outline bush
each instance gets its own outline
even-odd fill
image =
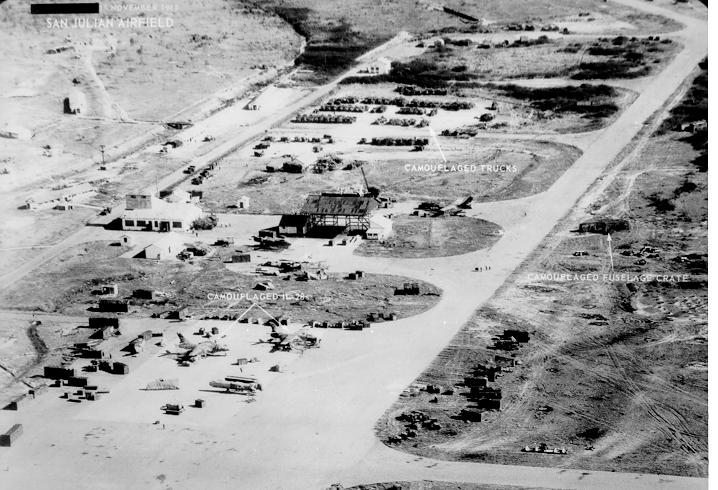
[[[659,212],[663,213],[673,211],[675,207],[674,203],[669,199],[663,198],[657,194],[653,194],[648,197],[649,205],[653,207]]]
[[[210,215],[211,216],[206,216],[198,218],[192,223],[191,228],[194,230],[210,230],[216,227],[218,221],[216,216]]]
[[[496,87],[504,95],[529,102],[532,108],[542,111],[548,111],[581,114],[594,119],[599,119],[609,117],[618,111],[618,106],[608,99],[615,97],[617,93],[614,88],[606,85],[595,85],[583,84],[578,86],[541,88],[524,87],[513,85],[500,86]]]

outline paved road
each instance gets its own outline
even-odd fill
[[[201,488],[212,482],[211,488],[307,489],[324,487],[333,482],[348,484],[377,481],[430,479],[555,488],[707,488],[705,479],[466,463],[452,463],[419,458],[384,447],[373,434],[374,424],[408,384],[413,381],[479,307],[486,302],[571,208],[618,154],[637,135],[643,123],[670,98],[706,53],[706,23],[679,16],[646,3],[620,0],[624,3],[682,20],[689,28],[680,34],[686,47],[617,120],[586,148],[582,157],[547,191],[533,198],[527,217],[506,228],[506,233],[492,249],[454,257],[403,260],[337,256],[327,264],[336,271],[361,270],[411,276],[435,283],[444,293],[437,306],[419,316],[373,327],[370,332],[332,336],[321,349],[308,351],[286,376],[278,377],[256,403],[246,406],[224,427],[181,428],[167,431],[153,430],[150,425],[104,424],[102,434],[97,435],[98,422],[69,417],[61,426],[26,429],[26,440],[11,452],[0,454],[0,486],[36,488],[76,486],[118,488],[148,487]],[[88,446],[82,434],[95,428],[96,443],[112,456],[88,458],[78,454]],[[481,274],[470,272],[477,263],[492,263],[492,270]],[[41,456],[37,472],[17,471]],[[85,484],[76,478],[90,467],[94,478]]]

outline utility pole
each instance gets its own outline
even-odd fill
[[[105,166],[105,145],[100,145],[101,158],[102,166]]]

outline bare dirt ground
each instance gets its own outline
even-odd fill
[[[411,258],[426,257],[437,257],[461,254],[490,247],[497,241],[501,233],[501,228],[496,224],[483,220],[467,217],[440,217],[436,218],[401,215],[392,217],[393,228],[391,237],[385,240],[377,241],[363,241],[355,253],[366,256]]]
[[[675,487],[703,486],[704,480],[661,476],[515,466],[456,464],[427,460],[388,449],[377,441],[371,431],[372,423],[423,367],[432,359],[478,304],[483,304],[568,210],[593,180],[602,175],[611,158],[633,137],[636,128],[668,97],[704,46],[696,41],[671,66],[680,77],[662,76],[628,109],[624,117],[593,141],[597,141],[549,190],[534,197],[535,207],[509,230],[505,240],[489,254],[478,252],[469,255],[404,261],[358,257],[356,262],[346,261],[346,254],[335,254],[330,265],[339,272],[358,263],[377,274],[417,277],[441,286],[448,293],[431,309],[414,318],[407,318],[356,336],[340,335],[351,332],[325,331],[328,348],[314,350],[295,361],[287,375],[276,375],[269,390],[253,404],[243,404],[221,394],[213,394],[208,411],[189,410],[182,422],[164,416],[162,428],[152,424],[164,394],[144,396],[141,382],[159,373],[182,371],[154,348],[143,357],[127,359],[135,376],[98,375],[102,383],[112,388],[112,394],[99,403],[76,405],[55,397],[31,405],[25,413],[2,413],[5,425],[17,417],[28,429],[16,451],[3,453],[4,472],[1,480],[17,485],[43,486],[73,481],[89,464],[111,484],[142,486],[159,485],[196,486],[210,480],[217,488],[294,486],[312,488],[339,480],[338,474],[350,481],[406,481],[408,477],[428,480],[510,482],[526,486],[557,482],[563,487],[582,485],[654,488],[659,483]],[[212,377],[227,370],[227,359],[211,358],[182,375],[190,387],[182,395],[189,400]],[[256,352],[256,333],[236,330],[229,334],[237,351]],[[470,272],[470,263],[486,256],[496,258],[497,269],[481,276]],[[148,326],[176,330],[177,325],[162,326],[143,317],[129,327],[125,342]],[[35,457],[42,457],[43,472],[26,471]],[[220,469],[234,466],[241,459],[242,471],[225,472]],[[681,430],[681,421],[669,420],[668,424]],[[262,364],[263,376],[272,376]],[[552,413],[564,413],[554,404]],[[632,353],[618,352],[619,359]],[[534,340],[546,342],[539,334]]]
[[[247,147],[224,159],[218,173],[196,188],[204,191],[207,209],[223,212],[232,212],[239,196],[250,197],[250,212],[296,212],[308,193],[330,190],[363,189],[365,185],[358,169],[335,171],[317,175],[309,171],[299,175],[265,172],[265,165],[281,166],[284,157],[292,156],[310,167],[318,158],[339,156],[344,162],[340,167],[356,161],[369,163],[364,166],[372,185],[379,185],[382,190],[401,199],[420,199],[437,198],[451,202],[459,195],[470,193],[480,200],[519,197],[544,190],[579,154],[576,149],[550,142],[492,140],[486,137],[479,140],[440,135],[441,149],[430,139],[431,133],[427,129],[378,125],[374,124],[380,116],[389,118],[400,117],[396,107],[389,106],[384,114],[356,113],[357,121],[348,125],[287,123],[271,131],[272,143],[257,156],[254,149]],[[580,114],[549,114],[534,109],[526,102],[497,95],[499,90],[472,91],[470,99],[476,106],[468,110],[452,111],[439,109],[437,115],[431,117],[431,126],[436,132],[451,131],[460,127],[472,127],[478,118],[490,112],[496,120],[489,129],[504,132],[558,132],[597,129],[600,125]],[[390,147],[359,144],[359,139],[386,136],[388,130],[397,137],[417,137],[429,139],[429,144],[423,152],[413,152],[411,147]],[[345,85],[333,95],[334,99],[346,97],[396,97],[395,84]],[[406,169],[407,165],[441,163],[442,150],[451,165],[476,165],[470,172],[440,172]],[[616,111],[630,103],[636,96],[632,92],[617,89]],[[292,142],[296,137],[322,139],[326,135],[332,136],[333,143]],[[451,96],[433,98],[448,101],[457,99]],[[495,111],[488,110],[490,105],[500,100]],[[545,102],[552,96],[548,93],[541,101]],[[279,142],[279,138],[289,138],[288,142]],[[592,100],[581,101],[593,104]]]
[[[27,389],[35,386],[39,381],[33,377],[38,373],[38,367],[46,364],[55,365],[68,359],[65,355],[67,346],[76,342],[86,342],[93,331],[77,327],[87,322],[86,318],[9,311],[4,309],[0,314],[3,319],[3,327],[0,335],[0,408],[4,406],[15,397],[27,393]]]
[[[349,487],[343,487],[339,485],[331,487],[327,490],[518,490],[522,487],[504,485],[498,486],[490,485],[492,486],[485,485],[461,482],[421,481],[403,481],[401,482],[389,482],[360,485]]]
[[[127,139],[149,131],[147,124],[117,124],[123,113],[127,118],[158,122],[188,107],[188,101],[195,103],[202,101],[195,94],[211,94],[260,72],[281,67],[291,61],[298,52],[301,40],[292,29],[275,16],[267,16],[264,12],[231,7],[221,0],[213,0],[199,8],[190,5],[174,6],[177,10],[160,12],[175,21],[172,28],[140,31],[129,29],[80,29],[47,27],[44,18],[32,17],[18,4],[8,4],[2,11],[3,43],[14,68],[6,71],[0,81],[12,95],[2,99],[5,121],[26,127],[35,133],[34,140],[63,146],[68,155],[87,157],[88,153],[97,154],[99,145]],[[73,89],[85,93],[88,99],[88,110],[78,118],[62,114],[62,99]],[[215,23],[218,15],[229,16],[232,28],[224,30]],[[19,40],[29,31],[35,33],[34,43],[23,43]],[[80,119],[85,116],[114,120],[115,124]],[[59,47],[67,50],[54,53]]]
[[[683,2],[676,2],[672,0],[655,0],[657,5],[664,8],[673,10],[683,15],[687,15],[701,19],[706,19],[708,14],[706,8],[707,2],[704,0],[690,0]]]
[[[485,201],[524,197],[546,189],[581,153],[575,148],[547,142],[521,141],[502,142],[488,140],[474,147],[461,140],[444,139],[444,150],[449,160],[445,167],[447,171],[437,170],[442,161],[439,152],[434,149],[427,151],[420,158],[411,158],[413,154],[405,150],[387,150],[370,148],[360,153],[334,153],[347,163],[357,160],[366,161],[365,172],[370,184],[380,187],[385,194],[400,200],[430,200],[448,204],[465,195],[473,195],[478,201]],[[344,188],[365,188],[360,169],[340,170],[319,174],[308,172],[304,174],[268,173],[258,170],[236,174],[236,165],[227,164],[221,169],[215,184],[207,187],[206,203],[211,209],[223,210],[235,205],[239,196],[249,196],[251,209],[261,212],[290,212],[299,208],[308,194]],[[229,180],[232,174],[242,177],[239,182]],[[452,166],[469,169],[467,171],[451,171]],[[221,178],[225,173],[229,179]]]
[[[591,215],[612,216],[628,219],[632,229],[613,235],[615,273],[688,275],[686,282],[655,280],[644,282],[608,282],[590,277],[611,272],[606,240],[603,235],[577,235],[569,231],[587,215],[576,210],[518,271],[493,301],[481,309],[418,380],[417,387],[429,383],[456,390],[452,395],[433,395],[417,389],[408,391],[380,422],[377,430],[383,439],[406,430],[396,416],[417,409],[439,420],[441,430],[424,430],[399,445],[402,449],[415,454],[454,460],[663,473],[696,476],[707,475],[707,241],[707,178],[700,166],[699,152],[684,141],[687,134],[670,131],[652,137],[602,194],[589,194]],[[508,327],[531,332],[531,341],[513,354],[522,364],[508,370],[494,385],[502,389],[502,411],[485,413],[481,423],[469,423],[453,418],[468,405],[462,379],[477,365],[508,354],[491,348],[492,337]],[[520,448],[541,443],[569,449],[568,456],[523,453]],[[576,281],[541,279],[540,273],[579,274]],[[585,256],[573,256],[576,251],[587,252]]]
[[[143,188],[181,165],[182,161],[157,158],[157,148],[152,156],[142,155],[141,162],[126,162],[120,170],[78,172],[101,160],[100,148],[104,144],[108,160],[163,135],[168,139],[174,132],[157,123],[173,118],[186,120],[206,116],[207,112],[229,104],[240,94],[292,64],[303,42],[293,29],[276,16],[255,8],[238,6],[221,0],[212,0],[200,6],[171,5],[171,10],[154,11],[150,14],[173,19],[173,28],[139,29],[97,27],[88,29],[48,25],[45,16],[30,16],[26,5],[12,2],[4,4],[0,17],[0,39],[8,62],[0,77],[3,95],[0,99],[1,126],[27,129],[31,139],[1,139],[0,160],[9,173],[0,176],[0,185],[6,198],[7,226],[0,237],[0,263],[8,264],[26,259],[29,255],[18,247],[52,245],[55,239],[81,225],[87,216],[87,210],[75,210],[62,216],[53,212],[28,213],[15,210],[32,192],[55,183],[62,176],[101,183],[119,176],[124,185],[111,182],[106,185],[104,198],[97,201],[101,206],[112,205],[116,193]],[[86,95],[87,106],[80,115],[63,114],[63,100],[72,90]],[[127,11],[112,12],[107,17],[122,18],[131,16]],[[49,145],[51,156],[43,155],[43,145]],[[229,24],[217,24],[218,16],[229,20]]]
[[[275,308],[297,321],[337,321],[366,320],[369,313],[396,313],[397,317],[410,316],[429,308],[439,300],[440,291],[435,287],[425,283],[420,284],[420,296],[394,295],[394,291],[406,282],[415,282],[406,278],[391,276],[369,275],[357,280],[348,280],[344,274],[330,274],[325,280],[298,281],[293,274],[282,274],[278,276],[264,276],[242,271],[232,271],[217,257],[185,263],[174,261],[155,262],[144,259],[119,258],[127,249],[105,241],[85,243],[69,249],[39,272],[15,285],[13,289],[6,291],[0,299],[1,307],[73,315],[83,315],[96,310],[98,300],[97,291],[102,284],[118,284],[120,298],[132,298],[132,291],[139,289],[161,291],[163,297],[155,301],[133,300],[133,315],[144,316],[172,311],[181,306],[189,306],[198,316],[215,314],[233,301],[210,301],[209,296],[223,293],[254,295],[262,292],[254,289],[258,282],[271,281],[277,288],[270,291],[279,298],[262,299],[262,305],[268,309]],[[233,310],[242,310],[253,303],[248,298]],[[310,264],[309,270],[316,270],[319,266]]]
[[[83,223],[98,213],[96,209],[77,207],[75,209],[64,211],[49,210],[38,213],[29,212],[26,210],[12,209],[5,211],[6,223],[0,231],[0,269],[9,270],[13,266],[35,255],[40,248],[34,249],[32,247],[42,247],[54,245],[73,232],[78,223]]]
[[[468,140],[441,138],[441,147],[448,160],[444,167],[462,166],[470,171],[432,171],[441,161],[434,144],[431,150],[431,158],[420,160],[399,152],[387,152],[381,155],[382,160],[367,167],[367,178],[391,195],[400,200],[428,200],[447,204],[464,195],[472,195],[477,202],[484,202],[517,199],[545,191],[581,153],[576,147],[558,144],[550,141],[530,140],[503,141],[489,138]],[[372,156],[371,152],[365,152],[366,157]]]

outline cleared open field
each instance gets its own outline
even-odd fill
[[[687,133],[670,131],[652,137],[600,196],[593,196],[590,214],[628,219],[631,230],[613,233],[613,270],[605,236],[596,234],[579,235],[569,231],[590,217],[580,210],[573,212],[555,235],[548,238],[487,306],[483,307],[379,423],[376,430],[385,441],[406,430],[406,424],[395,417],[415,409],[437,419],[440,429],[419,429],[416,436],[393,444],[410,453],[444,459],[482,462],[700,476],[707,476],[707,178],[695,161],[701,153],[685,141]],[[464,422],[458,413],[470,405],[464,380],[478,364],[492,363],[498,354],[518,361],[488,386],[501,389],[501,411],[483,411],[481,422]],[[530,332],[530,340],[511,353],[500,350],[492,338],[509,328]],[[675,279],[606,280],[603,275],[611,273],[669,275]],[[543,443],[568,450],[566,455],[523,452],[522,448]],[[419,389],[429,383],[453,390],[451,394],[430,394]],[[568,274],[575,279],[543,278],[538,274]]]
[[[66,17],[67,26],[46,16],[30,15],[26,4],[6,1],[0,14],[0,36],[6,67],[0,75],[3,96],[0,100],[1,125],[28,130],[33,139],[11,141],[0,147],[0,158],[11,174],[3,177],[3,185],[9,181],[16,185],[39,176],[62,172],[84,161],[100,161],[100,146],[105,145],[108,156],[121,154],[141,139],[165,131],[158,122],[174,118],[192,119],[228,103],[239,94],[291,65],[302,44],[301,38],[282,20],[259,9],[245,8],[224,0],[211,0],[198,5],[164,5],[141,15],[171,21],[172,27],[136,28],[104,25],[90,28],[73,27],[76,17]],[[63,98],[75,93],[77,101],[83,96],[87,102],[79,115],[63,114]],[[137,14],[136,10],[107,10],[99,19],[117,22]],[[49,145],[53,154],[52,159],[43,155],[43,145]],[[112,8],[125,9],[131,2],[116,2]],[[228,22],[217,24],[219,16]]]
[[[502,200],[523,197],[545,190],[574,162],[581,152],[575,147],[539,140],[439,137],[440,148],[436,146],[429,129],[372,125],[380,114],[360,113],[356,123],[349,125],[291,124],[271,132],[274,139],[261,157],[251,156],[255,150],[248,148],[225,159],[213,177],[195,188],[202,189],[207,208],[222,212],[237,212],[234,208],[239,197],[246,196],[250,199],[249,212],[265,212],[282,213],[298,211],[308,194],[341,190],[364,190],[365,186],[361,170],[353,162],[360,162],[370,185],[379,187],[383,195],[401,200],[432,200],[446,205],[467,194],[480,201]],[[287,155],[295,157],[307,167],[311,167],[319,158],[336,157],[341,161],[336,170],[315,174],[310,168],[299,174],[265,171],[266,164],[281,167]],[[379,146],[358,143],[361,138],[368,140],[387,136],[427,138],[428,144],[423,151],[413,151],[413,146]],[[450,111],[440,109],[431,126],[437,132],[453,127]],[[328,134],[334,139],[332,144],[292,143],[295,137],[319,138]],[[486,112],[485,105],[478,105],[475,109],[457,112],[469,125],[476,114]],[[360,91],[348,88],[348,93],[372,93],[370,88],[362,87]],[[386,117],[407,117],[394,115],[395,108],[388,110]],[[502,111],[500,118],[511,119],[511,113]],[[381,90],[382,96],[392,93],[388,86]],[[313,145],[321,147],[317,153],[312,152]],[[279,142],[280,137],[286,137],[289,142]],[[442,150],[448,162],[443,165]]]
[[[198,260],[191,264],[174,261],[157,262],[144,259],[119,258],[129,250],[104,241],[85,243],[71,248],[38,271],[15,285],[0,297],[0,305],[9,308],[77,315],[86,315],[95,310],[98,302],[97,290],[101,284],[118,284],[120,298],[131,298],[134,289],[148,289],[162,292],[162,297],[153,301],[133,300],[132,310],[135,315],[146,316],[172,311],[181,306],[188,306],[199,316],[220,314],[233,300],[212,301],[208,296],[227,293],[248,295],[230,310],[234,313],[243,311],[253,303],[252,297],[263,292],[254,288],[258,282],[272,281],[276,288],[267,292],[278,296],[256,299],[264,308],[276,315],[287,315],[298,321],[311,321],[365,320],[369,313],[396,313],[399,318],[413,315],[429,308],[439,300],[440,290],[422,282],[419,296],[394,295],[394,290],[407,282],[417,282],[397,276],[368,275],[358,280],[349,280],[338,274],[329,274],[327,280],[297,281],[292,273],[266,277],[245,272],[234,272],[218,259]]]
[[[30,70],[35,70],[32,80],[46,80],[47,85],[28,87],[29,80],[19,85],[50,101],[73,87],[72,78],[80,76],[79,88],[90,82],[89,75],[73,69],[86,48],[92,52],[92,63],[110,96],[130,117],[154,120],[168,116],[186,107],[188,101],[198,100],[196,94],[210,94],[262,69],[276,68],[292,60],[298,52],[301,40],[289,26],[276,16],[269,16],[263,11],[220,0],[208,0],[201,5],[179,4],[152,12],[156,16],[172,19],[172,27],[150,29],[96,28],[86,29],[47,25],[45,16],[30,16],[26,6],[11,2],[4,6],[0,19],[3,29],[3,48],[12,58],[14,71],[5,72],[3,85]],[[62,103],[56,109],[48,104],[37,104],[46,114],[61,113]],[[127,10],[120,13],[107,11],[107,17],[128,17]],[[33,43],[23,43],[21,34],[33,34]],[[47,54],[48,49],[70,48],[55,54]],[[112,6],[125,7],[130,2],[118,2]],[[218,25],[217,16],[222,16],[226,22]],[[28,100],[23,96],[23,106],[27,108]]]
[[[480,201],[502,200],[523,197],[546,189],[581,153],[576,148],[538,141],[504,141],[485,139],[474,141],[443,139],[442,147],[449,159],[445,167],[439,167],[443,162],[437,148],[431,148],[431,152],[414,153],[400,149],[368,148],[364,152],[351,154],[347,160],[360,159],[368,162],[364,167],[370,185],[378,186],[384,194],[401,200],[430,200],[446,205],[467,194]],[[236,192],[246,194],[255,201],[260,209],[292,209],[300,204],[307,193],[352,186],[364,188],[360,169],[353,169],[298,176],[287,174],[255,174],[243,182]],[[252,178],[269,178],[265,183],[249,184]],[[286,192],[289,187],[295,192]],[[452,165],[459,169],[452,171]]]
[[[86,208],[78,207],[67,211],[45,210],[37,213],[26,210],[10,209],[5,212],[5,222],[0,232],[0,270],[10,271],[12,267],[32,257],[43,247],[54,245],[73,232],[77,226],[97,214],[97,210]],[[41,248],[33,250],[34,245]]]
[[[327,490],[518,490],[522,487],[504,485],[499,486],[491,485],[486,485],[461,482],[425,481],[415,481],[413,482],[406,481],[394,482],[375,483],[348,487],[334,486]]]
[[[358,255],[385,257],[411,258],[448,256],[467,253],[489,247],[499,239],[501,232],[501,228],[493,223],[483,220],[465,217],[443,217],[435,218],[407,216],[394,216],[392,220],[392,234],[387,240],[377,241],[364,241],[356,251]]]
[[[475,200],[483,202],[521,198],[546,190],[580,155],[580,150],[574,147],[544,141],[530,140],[502,141],[489,139],[469,140],[454,140],[442,138],[442,147],[448,155],[446,167],[461,166],[469,171],[432,171],[441,161],[422,161],[405,157],[391,159],[368,166],[367,176],[372,183],[376,183],[389,194],[401,200],[428,200],[448,204],[465,195],[472,195]]]
[[[64,316],[34,314],[2,310],[0,314],[2,321],[2,329],[0,329],[0,363],[2,367],[2,377],[0,377],[0,408],[14,396],[26,392],[27,385],[22,384],[22,379],[34,382],[30,375],[35,375],[37,366],[43,363],[57,363],[63,360],[63,349],[71,343],[87,341],[91,331],[87,329],[77,329],[78,325],[86,323],[86,319]],[[33,325],[36,320],[39,324]]]

